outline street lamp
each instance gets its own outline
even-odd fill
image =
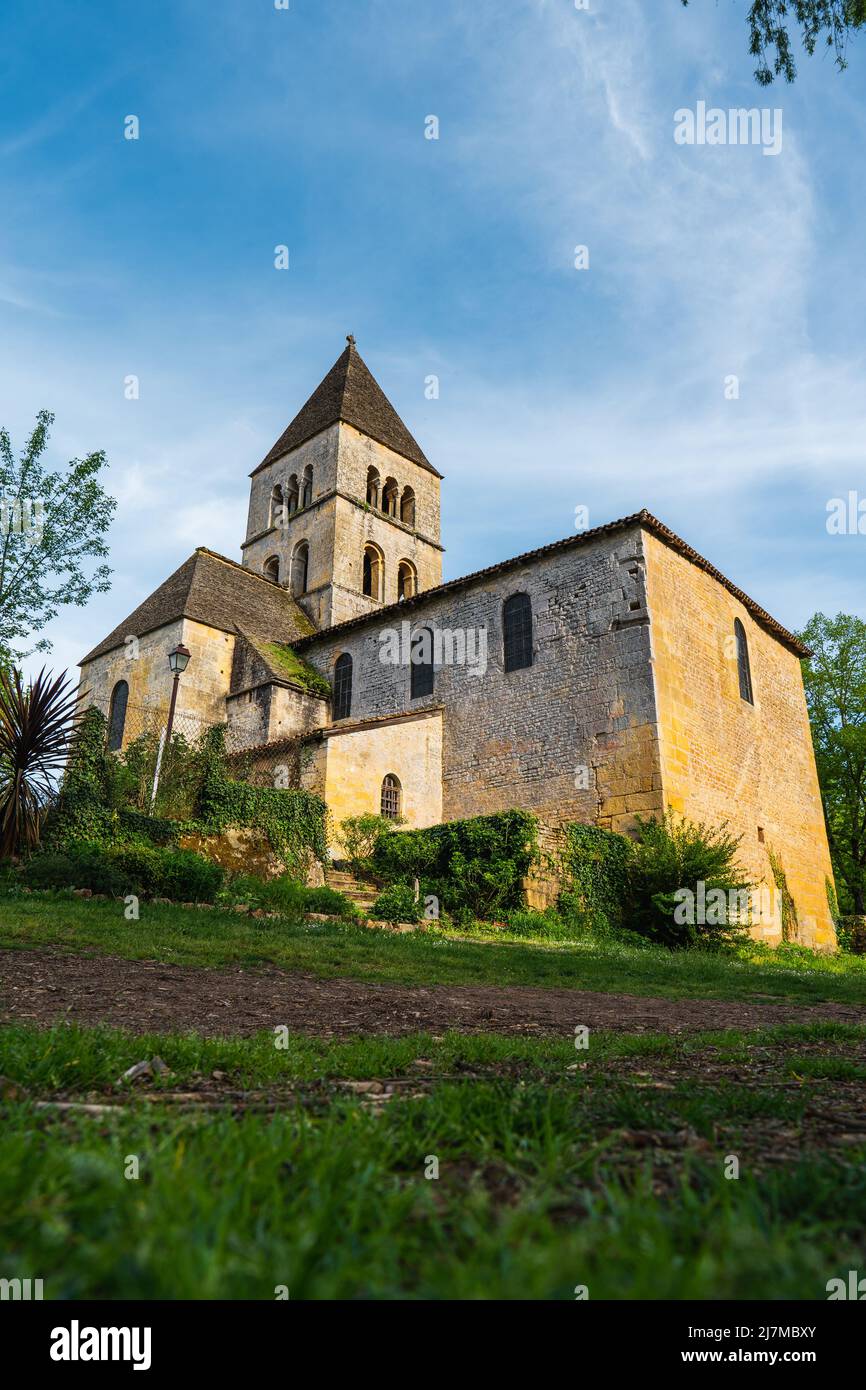
[[[151,810],[155,804],[158,787],[164,748],[169,745],[173,727],[180,675],[184,672],[191,658],[191,652],[180,642],[169,654],[168,658],[170,670],[173,674],[173,684],[167,726],[160,739],[151,796]]]
[[[173,674],[173,685],[165,741],[169,745],[173,726],[180,675],[184,672],[191,658],[191,652],[180,642],[169,654],[168,658],[170,669]]]

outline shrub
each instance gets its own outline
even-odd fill
[[[358,910],[353,902],[343,894],[327,886],[304,888],[304,910],[308,912],[315,912],[323,914],[340,916],[348,918],[358,916]]]
[[[290,917],[300,918],[307,911],[349,918],[357,915],[357,910],[353,902],[344,895],[326,886],[308,887],[285,874],[275,878],[264,879],[249,875],[238,875],[231,880],[227,894],[233,902],[251,904],[284,914]]]
[[[25,686],[20,671],[0,668],[0,858],[30,853],[39,846],[47,813],[55,798],[56,779],[68,755],[76,716],[76,696],[65,674],[54,678],[43,670]]]
[[[143,845],[132,845],[104,848],[86,843],[70,845],[63,851],[42,854],[34,857],[24,870],[27,886],[49,888],[77,887],[117,897],[133,893],[139,896],[164,896],[180,901],[214,901],[223,879],[223,872],[220,867],[187,850],[164,849]]]
[[[694,822],[668,811],[661,820],[637,818],[637,837],[628,860],[627,925],[646,939],[673,949],[694,946],[711,948],[732,944],[745,934],[739,906],[752,887],[735,860],[740,840],[727,832],[725,824],[717,828]],[[693,895],[691,901],[685,899],[685,892]],[[705,912],[698,910],[703,899]]]
[[[866,919],[862,916],[840,916],[837,925],[837,937],[839,946],[842,951],[857,955],[866,955]]]
[[[372,857],[374,871],[388,883],[414,886],[415,879],[424,882],[424,892],[437,896],[441,908],[453,914],[495,918],[524,905],[523,881],[537,857],[537,823],[535,817],[524,811],[514,810],[493,815],[445,823],[421,830],[397,831],[377,838]]]
[[[232,879],[229,890],[232,901],[239,903],[247,903],[283,913],[288,916],[300,918],[305,910],[305,887],[286,873],[272,879],[264,879],[251,875],[238,875]]]
[[[383,890],[371,908],[371,917],[376,920],[394,923],[405,922],[419,922],[423,916],[423,903],[420,898],[416,901],[414,888],[404,884],[393,884]]]
[[[81,847],[76,853],[50,851],[34,856],[25,867],[22,878],[29,888],[44,889],[86,888],[96,893],[102,893],[112,897],[122,897],[131,891],[130,881],[124,872],[96,850]]]
[[[338,839],[347,861],[355,872],[363,873],[372,871],[374,850],[379,839],[393,830],[394,822],[388,818],[371,813],[347,818],[341,822],[338,834]]]

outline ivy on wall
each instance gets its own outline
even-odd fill
[[[780,856],[768,845],[767,852],[773,878],[780,897],[782,938],[783,942],[793,942],[797,940],[799,928],[797,908],[789,889],[784,868]]]
[[[204,736],[204,773],[198,800],[197,826],[193,826],[208,833],[218,833],[230,827],[253,827],[265,833],[274,852],[281,857],[289,873],[302,872],[311,856],[324,864],[328,856],[327,810],[324,800],[315,794],[299,789],[264,788],[233,780],[228,776],[224,726],[214,726]]]
[[[559,905],[565,910],[587,915],[596,929],[615,930],[621,928],[629,890],[629,864],[632,851],[631,843],[622,835],[597,827],[581,823],[571,823],[564,827],[565,843],[561,864],[564,886]]]
[[[130,760],[107,751],[107,719],[93,706],[83,716],[49,829],[49,840],[54,846],[82,842],[108,846],[137,840],[163,846],[175,845],[183,834],[197,832],[208,838],[231,828],[252,828],[263,833],[289,873],[305,874],[312,858],[327,861],[327,810],[323,799],[303,790],[256,787],[230,778],[225,747],[225,728],[221,725],[208,730],[195,749],[181,749],[174,760],[165,761],[161,781],[171,782],[173,767],[182,786],[173,793],[168,789],[164,803],[170,805],[176,800],[193,814],[178,818],[151,815],[139,808],[142,782],[140,739],[131,746]]]

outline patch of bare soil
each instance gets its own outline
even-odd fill
[[[652,998],[574,990],[466,985],[416,987],[291,974],[272,966],[254,970],[194,967],[97,955],[66,954],[59,950],[0,950],[0,1022],[105,1024],[140,1032],[196,1031],[207,1037],[246,1036],[283,1024],[291,1031],[323,1037],[382,1035],[392,1036],[448,1030],[559,1037],[571,1035],[577,1025],[630,1033],[670,1033],[731,1028],[752,1029],[783,1024],[825,1021],[863,1023],[866,1015],[860,1007],[826,1002],[809,1006],[780,1003]]]

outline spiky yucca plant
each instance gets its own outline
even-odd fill
[[[54,796],[57,776],[67,755],[76,720],[76,693],[65,673],[55,677],[44,669],[25,686],[19,671],[0,668],[0,859],[21,856],[38,847],[44,817]]]

